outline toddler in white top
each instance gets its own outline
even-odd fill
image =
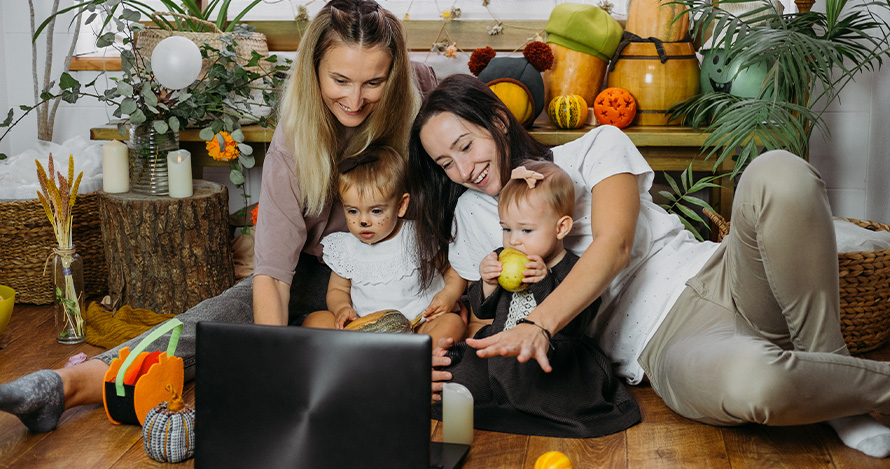
[[[406,190],[405,160],[391,147],[372,146],[359,155],[345,160],[339,165],[338,192],[345,212],[349,233],[332,233],[322,240],[324,261],[332,270],[326,301],[329,310],[311,313],[304,322],[303,326],[341,329],[351,321],[380,310],[397,309],[410,321],[423,314],[425,320],[416,331],[431,335],[435,344],[442,338],[452,338],[456,342],[463,338],[466,326],[460,315],[452,313],[466,288],[466,282],[448,265],[424,289],[420,277],[420,267],[416,253],[413,221],[403,219],[407,210],[410,198]]]

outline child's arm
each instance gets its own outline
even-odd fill
[[[444,275],[445,283],[445,287],[434,296],[429,306],[424,310],[423,315],[428,318],[432,316],[452,311],[455,305],[466,290],[467,282],[449,265]]]
[[[347,321],[355,320],[359,317],[353,308],[350,294],[351,286],[351,281],[340,276],[333,272],[330,277],[326,299],[328,308],[334,315],[336,319],[337,328],[342,329]]]

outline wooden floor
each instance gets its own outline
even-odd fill
[[[876,460],[844,447],[829,427],[822,425],[779,427],[748,426],[737,428],[720,428],[702,425],[680,417],[667,408],[647,385],[631,388],[643,411],[643,422],[622,433],[600,438],[577,440],[537,437],[477,431],[465,468],[532,468],[537,457],[546,451],[559,450],[570,456],[575,468],[609,467],[624,468],[728,467],[737,468],[801,467],[855,468],[890,467],[890,460]],[[64,414],[58,429],[46,434],[32,434],[13,416],[0,412],[0,467],[126,468],[159,466],[144,453],[140,428],[136,426],[115,426],[108,421],[100,404],[70,410]],[[57,344],[52,338],[52,307],[16,305],[10,325],[0,338],[0,382],[6,382],[33,370],[62,367],[70,356],[83,352],[90,356],[103,350],[86,344],[71,346]],[[866,357],[890,361],[890,347],[885,347]],[[441,442],[441,426],[433,420],[431,427],[433,440]],[[185,397],[190,404],[194,402],[193,383],[187,383]],[[193,467],[193,458],[176,467]]]

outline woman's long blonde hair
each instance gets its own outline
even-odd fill
[[[408,57],[405,35],[400,21],[393,14],[369,0],[333,0],[326,4],[311,22],[301,40],[298,52],[282,102],[282,110],[279,124],[285,133],[294,156],[304,216],[318,215],[334,196],[335,188],[333,182],[337,165],[342,159],[359,154],[373,143],[391,146],[402,155],[407,155],[407,144],[411,123],[420,105],[419,93],[415,87]],[[340,124],[324,103],[320,92],[318,70],[320,61],[329,50],[338,45],[367,48],[382,47],[391,53],[392,64],[381,98],[365,121],[358,126],[348,141],[342,141]]]

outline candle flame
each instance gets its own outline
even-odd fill
[[[181,163],[183,159],[181,155],[180,154],[177,158],[177,163]]]

